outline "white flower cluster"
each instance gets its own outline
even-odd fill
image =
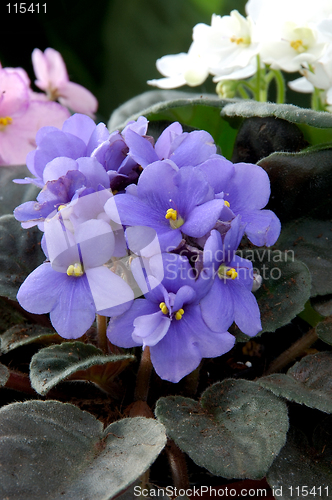
[[[312,92],[315,87],[325,91],[325,99],[328,104],[332,104],[332,0],[315,0],[314,5],[311,0],[249,0],[246,5],[247,17],[243,17],[236,9],[228,15],[223,17],[213,14],[210,26],[202,23],[196,25],[193,30],[193,41],[187,53],[165,56],[157,60],[156,66],[164,78],[148,81],[149,84],[165,89],[175,88],[183,85],[196,86],[202,84],[209,74],[213,75],[213,81],[218,82],[228,80],[242,80],[253,76],[257,71],[257,63],[260,67],[289,72],[299,72],[304,76],[290,83],[292,89],[302,92]]]

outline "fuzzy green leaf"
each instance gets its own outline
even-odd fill
[[[273,374],[260,378],[257,382],[262,386],[270,390],[277,395],[300,404],[304,404],[309,407],[318,409],[327,413],[332,413],[332,352],[320,352],[315,354],[305,356],[301,361],[296,363],[288,370],[287,374]]]
[[[332,222],[327,220],[304,219],[299,221],[294,221],[284,225],[280,236],[276,245],[276,247],[282,251],[293,252],[295,258],[305,263],[308,267],[311,274],[312,281],[311,296],[324,295],[332,293],[332,255],[331,251],[332,231]]]
[[[30,184],[24,185],[13,183],[13,179],[19,179],[32,175],[25,165],[12,165],[7,167],[1,165],[0,172],[0,184],[1,188],[0,205],[0,215],[11,214],[16,207],[22,203],[32,200],[36,197],[40,189],[38,189],[36,185]]]
[[[67,500],[79,499],[84,500],[110,500],[136,480],[154,461],[164,446],[166,440],[163,426],[152,419],[130,418],[114,422],[103,431],[103,424],[90,414],[72,405],[53,401],[31,401],[23,403],[14,403],[0,409],[0,461],[2,465],[0,472],[0,498],[32,500],[44,500],[48,498]]]
[[[310,446],[306,437],[302,432],[297,429],[292,429],[287,438],[287,442],[272,466],[267,475],[267,481],[274,490],[275,494],[275,498],[280,498],[280,500],[293,500],[297,498],[330,498],[332,497],[331,486],[332,482],[331,459],[332,445],[330,432],[327,432],[323,443],[314,442],[315,447]],[[331,425],[331,418],[326,420]]]
[[[95,383],[103,389],[107,390],[109,382],[127,366],[131,362],[135,360],[134,356],[125,354],[113,355],[115,354],[104,355],[101,350],[90,344],[85,344],[81,342],[66,342],[60,345],[55,345],[41,349],[32,357],[30,365],[30,378],[32,387],[40,394],[44,395],[57,384],[69,378],[77,380],[89,380]]]
[[[332,316],[328,317],[328,318],[317,325],[316,330],[318,336],[321,340],[330,345],[332,345]]]
[[[241,251],[241,256],[251,261],[254,267],[263,278],[262,285],[254,294],[257,300],[261,314],[262,330],[259,335],[266,331],[272,332],[281,327],[289,323],[298,313],[304,309],[306,303],[310,296],[310,291],[311,283],[310,274],[305,264],[293,259],[293,254],[280,251],[274,251],[270,249],[245,249]],[[250,338],[237,329],[236,335],[238,341],[246,341]]]
[[[37,342],[48,343],[59,343],[63,339],[51,329],[36,325],[28,325],[20,324],[12,327],[0,335],[0,353],[6,353],[17,348],[28,344]]]
[[[23,229],[18,221],[16,221],[13,215],[4,215],[0,217],[0,295],[7,297],[15,301],[18,289],[28,275],[46,259],[40,248],[40,242],[42,234],[37,228]]]
[[[159,399],[156,408],[157,418],[165,425],[168,434],[183,451],[187,453],[195,463],[207,469],[213,474],[229,478],[246,478],[257,479],[263,477],[285,442],[288,426],[287,407],[283,402],[264,389],[254,382],[243,380],[237,380],[227,379],[210,387],[203,393],[200,403],[188,398],[177,396],[171,396]]]
[[[332,188],[332,145],[324,146],[320,148],[313,148],[297,153],[284,153],[276,152],[261,160],[258,164],[265,169],[269,176],[271,183],[271,195],[268,207],[277,213],[282,222],[293,220],[300,217],[322,218],[326,220],[332,216],[332,209],[330,195]]]
[[[9,371],[7,367],[5,365],[1,364],[0,365],[0,386],[4,386],[6,383],[9,377]]]

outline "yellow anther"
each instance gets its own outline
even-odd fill
[[[236,269],[233,268],[229,269],[226,273],[226,275],[230,277],[233,281],[238,275],[238,273],[234,270]]]
[[[295,41],[291,41],[290,44],[292,48],[298,52],[303,52],[307,50],[307,47],[305,47],[302,40],[297,40]]]
[[[8,125],[12,123],[12,118],[7,116],[8,117],[0,117],[0,131],[5,129],[7,126]]]
[[[230,203],[226,200],[224,200],[224,205],[228,207],[230,207]]]
[[[166,302],[161,302],[159,305],[160,308],[163,314],[167,315],[169,312],[167,307],[165,303]]]
[[[84,273],[82,266],[80,263],[76,263],[73,265],[69,265],[67,269],[67,275],[70,276],[79,277],[83,275]]]
[[[66,205],[62,204],[63,205],[59,205],[57,210],[59,211],[63,209],[64,208],[66,208]]]
[[[175,314],[175,318],[176,320],[180,320],[182,317],[184,313],[184,311],[182,308],[178,310]]]
[[[171,208],[167,210],[165,217],[166,219],[170,219],[174,221],[177,219],[177,211]]]
[[[250,45],[251,41],[250,37],[247,36],[243,38],[244,37],[241,37],[237,38],[236,36],[232,36],[230,39],[230,40],[232,43],[236,43],[237,45],[241,44]]]

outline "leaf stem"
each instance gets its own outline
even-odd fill
[[[271,70],[273,74],[274,78],[276,82],[277,90],[276,102],[279,104],[283,104],[285,100],[285,83],[284,79],[280,70]]]
[[[136,380],[136,384],[134,398],[135,401],[147,401],[148,394],[149,390],[149,386],[150,378],[152,370],[152,365],[150,355],[150,351],[149,346],[146,346],[142,353],[139,367]]]
[[[165,449],[168,459],[171,470],[173,481],[174,486],[178,489],[186,489],[189,487],[189,483],[186,460],[184,453],[178,448],[174,441],[168,438],[167,443]]]
[[[108,353],[108,346],[106,333],[107,329],[107,318],[108,317],[97,314],[96,316],[97,330],[98,347],[105,353]]]
[[[307,349],[318,340],[318,337],[315,328],[312,328],[278,357],[273,361],[264,373],[263,376],[268,375],[272,373],[278,372],[284,368],[288,365],[294,360],[302,354]]]

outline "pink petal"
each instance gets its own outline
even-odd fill
[[[68,76],[66,66],[60,53],[51,48],[47,48],[44,53],[38,49],[35,49],[32,53],[32,62],[35,74],[37,78],[36,85],[43,90],[52,89],[56,89],[65,82],[68,81]]]
[[[55,102],[32,101],[25,113],[21,116],[13,119],[12,123],[6,126],[4,130],[0,131],[0,164],[5,165],[24,164],[28,153],[36,148],[35,138],[38,130],[44,126],[54,126],[60,129],[64,122],[70,115],[67,109]]]
[[[75,112],[87,114],[91,116],[96,112],[98,106],[98,102],[92,93],[82,86],[73,82],[67,82],[66,84],[58,88],[59,102],[70,109]]]
[[[24,113],[29,103],[29,88],[19,71],[15,71],[11,69],[0,69],[0,116],[13,118],[15,115],[17,116]]]

